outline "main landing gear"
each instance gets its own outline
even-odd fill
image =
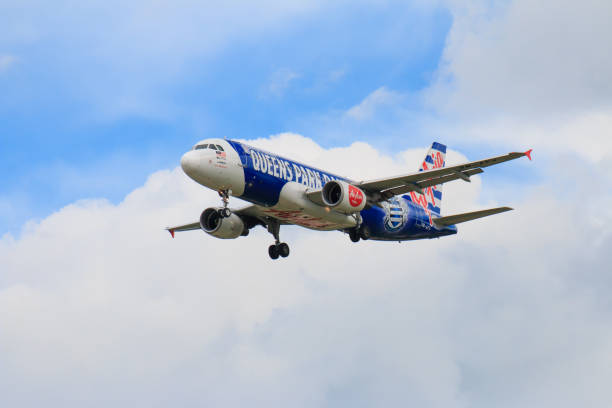
[[[288,244],[287,244],[283,242],[283,243],[274,244],[269,246],[268,251],[270,258],[274,259],[278,259],[280,255],[282,257],[286,257],[289,255],[290,251]]]
[[[231,211],[228,207],[229,201],[229,197],[231,193],[231,190],[219,190],[218,193],[222,200],[223,208],[218,209],[219,216],[222,218],[226,218],[230,217],[231,213]]]
[[[370,231],[368,227],[364,225],[361,225],[361,227],[351,228],[353,229],[348,230],[349,236],[351,241],[357,243],[355,242],[359,242],[360,239],[364,240],[368,240],[369,239],[371,235]]]
[[[268,231],[274,236],[275,240],[275,244],[269,246],[268,251],[270,258],[274,260],[279,258],[279,256],[285,258],[289,256],[290,252],[289,246],[285,243],[280,241],[279,237],[280,223],[275,219],[269,219],[267,225]]]

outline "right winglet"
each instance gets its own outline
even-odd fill
[[[529,158],[530,162],[532,160],[531,155],[533,149],[530,149],[525,152],[523,153]]]

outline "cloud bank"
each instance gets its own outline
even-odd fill
[[[197,231],[170,239],[163,226],[195,219],[204,207],[218,204],[216,195],[199,187],[177,169],[157,172],[116,206],[102,200],[81,201],[66,207],[38,223],[29,224],[18,239],[6,234],[0,242],[0,396],[6,406],[107,406],[111,404],[136,406],[373,406],[405,404],[427,406],[573,406],[580,405],[601,406],[612,397],[606,379],[612,375],[609,282],[600,272],[606,268],[611,239],[609,232],[593,237],[598,224],[611,219],[582,211],[582,206],[558,198],[544,186],[533,187],[526,198],[513,204],[518,210],[462,226],[457,237],[403,244],[368,242],[353,244],[343,233],[318,233],[290,227],[281,230],[282,238],[292,245],[292,256],[280,262],[269,261],[265,251],[272,238],[262,229],[254,230],[250,236],[231,241],[218,240]],[[363,142],[339,149],[325,149],[303,136],[287,134],[252,142],[261,147],[275,145],[280,153],[291,146],[313,164],[323,166],[333,157],[337,169],[357,178],[364,156],[377,158],[380,171],[413,170],[424,150],[405,151],[389,157]],[[454,182],[445,191],[445,207],[456,201],[470,209],[480,205],[481,184]]]
[[[444,133],[479,143],[486,141],[499,144],[516,143],[531,144],[557,153],[571,151],[590,161],[612,157],[612,56],[604,51],[612,34],[612,28],[608,22],[612,16],[612,4],[594,0],[577,3],[569,1],[541,1],[536,4],[530,1],[518,0],[510,2],[450,2],[454,19],[436,78],[432,85],[424,91],[424,100],[450,123]]]

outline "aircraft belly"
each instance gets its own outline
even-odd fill
[[[412,203],[402,197],[395,197],[395,198],[381,204],[381,207],[372,207],[361,212],[363,223],[369,230],[370,234],[370,239],[374,240],[389,241],[396,241],[411,240],[433,238],[456,233],[456,229],[442,229],[436,228],[431,221],[428,214],[420,207],[416,206]]]
[[[272,208],[267,208],[261,207],[260,211],[266,215],[287,223],[296,225],[315,230],[324,231],[328,231],[342,229],[347,227],[340,224],[333,223],[325,220],[320,217],[313,216],[306,213],[304,211],[287,209],[282,209],[278,207]]]
[[[262,208],[261,212],[278,219],[290,223],[317,230],[333,230],[351,228],[357,225],[356,217],[351,215],[342,214],[314,203],[307,198],[305,194],[307,187],[299,183],[291,182],[287,182],[283,187],[280,193],[278,202],[275,206],[267,208]]]

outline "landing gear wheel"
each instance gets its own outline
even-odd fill
[[[290,251],[289,246],[285,243],[279,243],[277,247],[278,252],[281,257],[286,258],[288,255],[289,257]]]
[[[359,234],[360,238],[364,240],[368,240],[370,237],[371,236],[369,228],[366,226],[362,226],[359,232]]]
[[[270,246],[268,250],[269,256],[273,259],[278,259],[279,256],[283,257],[287,257],[290,252],[289,246],[285,243],[280,242],[279,235],[280,225],[279,221],[273,218],[268,218],[266,224],[269,232],[273,235],[275,240],[275,244]]]
[[[349,231],[349,236],[351,241],[356,243],[357,242],[359,241],[361,237],[360,237],[359,233],[356,229],[352,229],[350,230]]]
[[[270,258],[276,260],[274,259],[278,259],[279,255],[279,249],[277,245],[270,245],[268,251]]]
[[[270,255],[270,258],[274,259],[278,259],[278,257],[280,254],[278,252],[278,246],[274,245],[270,245],[268,248],[268,255]]]
[[[223,218],[227,218],[230,217],[231,213],[231,210],[228,208],[224,208],[220,210],[220,214]]]

